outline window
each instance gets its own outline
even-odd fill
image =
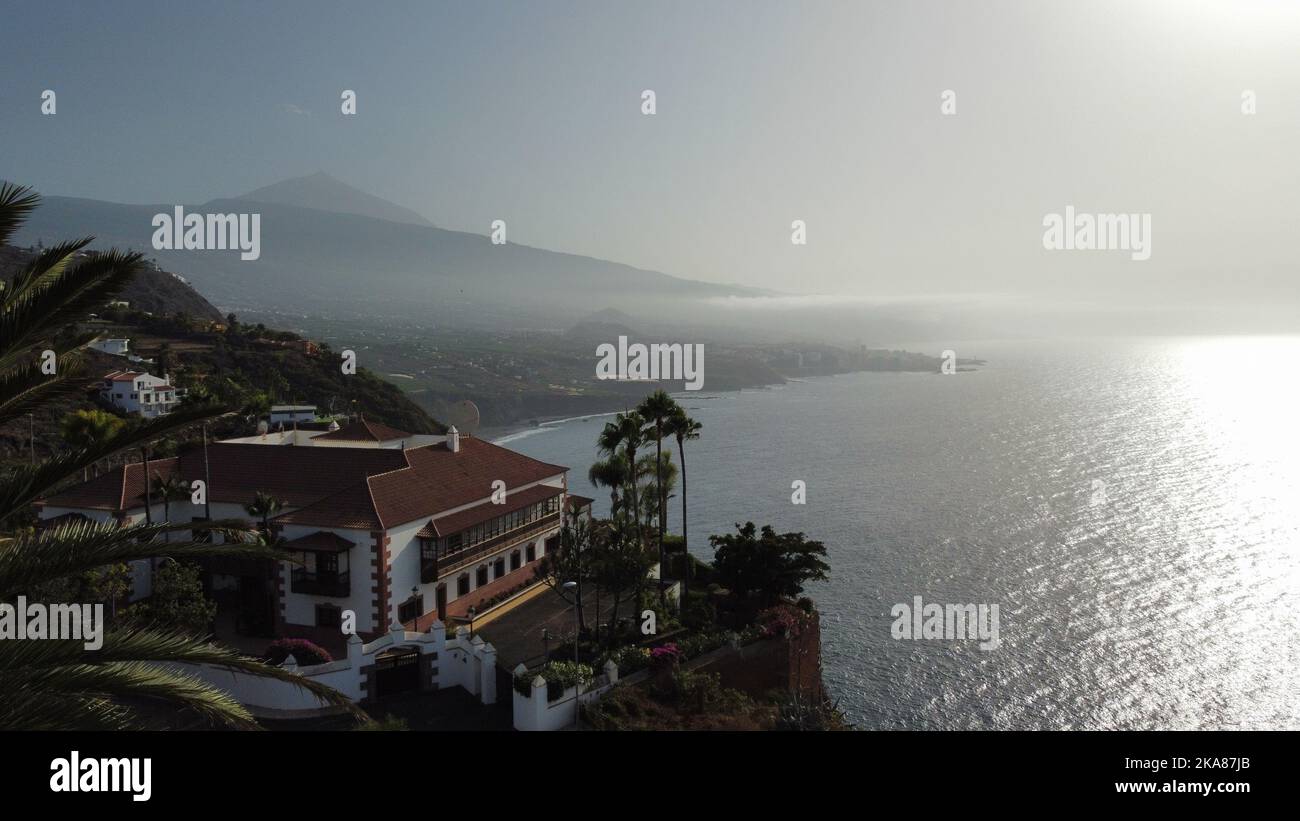
[[[420,543],[420,573],[421,583],[430,583],[436,580],[437,574],[436,540],[421,538]]]
[[[526,549],[526,561],[530,563],[536,560],[536,543],[530,543]]]
[[[467,573],[458,578],[457,583],[457,595],[462,596],[467,595],[470,591],[470,579]]]
[[[329,604],[318,604],[315,608],[315,622],[317,627],[332,628],[339,628],[341,625],[341,608],[335,605]]]
[[[423,612],[423,598],[421,594],[410,598],[398,607],[398,620],[403,623],[414,620],[420,616]]]
[[[510,556],[510,567],[511,571],[518,570],[521,565],[521,555],[519,551],[515,549]]]
[[[559,536],[554,536],[545,540],[544,549],[544,554],[548,555],[554,553],[559,545]]]
[[[505,575],[505,562],[504,558],[498,558],[493,564],[493,578],[498,579]]]
[[[476,587],[482,587],[488,583],[488,569],[486,565],[478,567],[476,574]]]
[[[450,553],[460,549],[463,545],[461,532],[448,536],[447,541],[446,552]]]

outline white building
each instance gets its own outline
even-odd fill
[[[271,428],[276,429],[281,423],[286,427],[291,427],[294,423],[315,421],[317,409],[315,405],[275,405],[271,407],[269,419]]]
[[[129,355],[129,346],[130,340],[127,338],[98,338],[89,343],[89,347],[107,354],[121,356],[125,356]]]
[[[101,397],[121,410],[148,418],[153,418],[167,414],[180,402],[181,394],[169,381],[167,374],[160,378],[147,373],[134,371],[115,371],[106,375],[100,390]]]
[[[355,614],[355,631],[367,640],[380,637],[394,621],[422,633],[434,622],[464,617],[468,610],[535,583],[535,564],[558,543],[563,510],[588,511],[591,500],[567,495],[566,467],[544,463],[488,442],[451,432],[446,436],[420,437],[370,422],[357,421],[329,434],[330,447],[317,436],[311,447],[272,447],[278,434],[218,443],[169,458],[150,461],[149,473],[206,482],[208,507],[183,500],[170,502],[171,522],[250,518],[244,508],[262,491],[282,503],[268,525],[297,563],[216,558],[203,560],[212,590],[246,619],[263,619],[273,635],[308,638],[328,648],[341,646],[340,618],[346,610]],[[145,478],[142,464],[132,462],[40,501],[41,519],[80,515],[95,521],[137,523],[145,519]],[[161,499],[150,500],[153,522],[164,517]],[[136,596],[146,584],[139,578]]]

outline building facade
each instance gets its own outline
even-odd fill
[[[260,491],[281,503],[278,511],[255,524],[267,527],[295,562],[205,562],[206,585],[220,604],[241,610],[246,624],[266,623],[269,635],[310,638],[326,647],[341,648],[345,615],[367,641],[385,633],[394,622],[422,632],[436,619],[448,624],[470,611],[533,584],[536,564],[557,545],[564,509],[584,512],[591,500],[567,496],[567,468],[541,462],[452,429],[446,436],[418,436],[367,422],[353,422],[333,432],[294,432],[314,435],[301,443],[274,434],[212,444],[175,457],[150,462],[149,475],[178,476],[192,485],[203,481],[206,497],[202,504],[170,501],[170,521],[254,519],[245,509]],[[139,462],[116,469],[44,500],[40,504],[42,520],[77,514],[96,521],[135,523],[145,520],[145,473]],[[148,566],[135,568],[135,599],[148,594]],[[149,499],[152,521],[163,521],[161,499]],[[314,446],[275,446],[308,443],[329,436]]]

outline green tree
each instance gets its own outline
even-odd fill
[[[665,391],[661,389],[653,392],[642,401],[638,408],[638,413],[645,420],[646,426],[643,435],[654,440],[656,451],[655,460],[652,465],[659,468],[663,466],[662,444],[665,432],[665,421],[681,408]],[[660,578],[665,579],[665,555],[663,538],[666,530],[667,505],[666,484],[661,471],[656,477],[658,521]],[[661,598],[667,595],[661,584]],[[632,460],[635,465],[635,457]]]
[[[164,476],[155,471],[152,480],[152,491],[161,499],[164,509],[164,522],[170,523],[170,504],[174,501],[181,501],[188,500],[191,496],[191,491],[188,483],[182,478],[174,473]],[[170,534],[165,541],[170,541]]]
[[[123,428],[125,421],[116,415],[102,410],[92,409],[75,411],[64,415],[60,425],[62,438],[69,447],[77,449],[94,448],[109,440]],[[92,467],[97,476],[99,466],[95,464],[83,469],[83,482],[89,478],[88,472]]]
[[[260,522],[260,530],[264,538],[269,540],[271,532],[269,522],[283,507],[283,503],[269,493],[262,491],[257,491],[252,502],[245,506],[245,511]]]
[[[674,437],[678,446],[681,477],[682,527],[683,551],[687,554],[684,560],[685,567],[683,583],[683,596],[689,591],[691,571],[693,564],[689,556],[689,545],[687,521],[687,480],[684,447],[685,441],[698,439],[703,425],[690,417],[680,405],[665,422],[665,433]]]
[[[566,602],[575,607],[580,631],[586,632],[586,625],[582,594],[583,581],[591,581],[592,540],[593,532],[590,520],[566,515],[556,549],[545,554],[535,567],[534,578],[544,583]],[[570,588],[565,585],[570,582],[576,583],[576,587]]]
[[[154,628],[168,629],[195,635],[209,634],[218,606],[204,595],[200,568],[197,564],[166,559],[160,563],[153,577],[152,593],[147,601],[132,605],[122,613],[131,621]]]
[[[637,475],[641,481],[642,509],[646,528],[652,526],[657,507],[660,501],[665,501],[672,496],[676,486],[678,470],[669,453],[654,454],[647,453],[638,458]]]
[[[177,664],[200,664],[289,682],[311,692],[326,703],[356,710],[345,696],[313,681],[173,631],[115,629],[106,632],[100,649],[88,652],[80,640],[0,641],[0,730],[123,729],[152,726],[141,705],[163,703],[211,722],[233,727],[257,728],[249,712],[228,694],[177,668]],[[219,413],[211,407],[182,410],[124,429],[104,442],[69,448],[42,463],[14,466],[0,478],[0,601],[9,601],[50,582],[137,560],[151,560],[161,555],[182,558],[211,554],[272,558],[281,554],[246,542],[246,523],[225,521],[206,526],[229,533],[231,543],[215,546],[191,542],[162,546],[161,537],[175,526],[68,521],[40,530],[14,529],[12,523],[30,514],[31,504],[82,473],[90,465],[176,432]],[[80,373],[85,336],[60,333],[119,295],[140,268],[140,255],[113,251],[80,255],[93,238],[56,244],[39,254],[0,289],[0,426],[59,398],[79,395],[91,381],[73,378]],[[0,183],[0,246],[4,245],[39,202],[37,197],[24,188]],[[40,351],[53,350],[57,367],[54,375],[42,373]]]
[[[620,451],[603,460],[598,461],[591,465],[588,474],[589,481],[596,487],[606,487],[610,489],[611,501],[611,515],[616,514],[621,506],[620,493],[630,482],[630,472],[625,455]]]
[[[747,522],[743,525],[736,524],[738,533],[709,537],[714,550],[714,577],[742,601],[755,596],[763,606],[772,604],[782,597],[794,598],[801,595],[805,582],[825,579],[830,566],[823,560],[828,552],[822,542],[807,540],[802,532],[776,533],[770,525],[765,525],[757,537],[754,522]]]
[[[621,512],[607,520],[593,524],[594,531],[592,561],[592,571],[600,587],[614,596],[611,610],[609,640],[612,646],[619,637],[617,629],[619,609],[626,594],[632,593],[633,602],[637,599],[645,584],[649,570],[657,560],[637,539],[626,512]]]
[[[635,466],[637,459],[637,451],[644,443],[643,432],[644,422],[641,416],[635,412],[617,414],[612,422],[607,423],[598,438],[598,448],[609,457],[616,457],[622,450],[623,456],[629,466]],[[633,507],[633,521],[637,524],[637,540],[642,540],[640,528],[640,502],[635,471],[629,470],[631,487],[629,493]]]

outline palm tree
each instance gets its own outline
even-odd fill
[[[652,519],[656,514],[658,501],[670,498],[676,486],[678,469],[669,452],[660,454],[658,460],[654,453],[647,453],[639,457],[637,464],[637,477],[644,484],[641,488],[643,511],[645,521],[644,527],[652,527]]]
[[[282,502],[266,492],[258,491],[251,503],[245,506],[245,511],[251,516],[260,520],[263,537],[270,540],[270,533],[269,520],[277,514],[283,507]]]
[[[155,472],[152,481],[153,490],[161,497],[164,508],[164,522],[170,523],[170,502],[189,499],[191,495],[190,486],[180,477],[174,473],[164,477],[159,473]],[[170,533],[165,540],[170,542]]]
[[[612,422],[607,423],[599,436],[598,445],[601,451],[612,457],[618,455],[621,449],[628,465],[635,465],[638,448],[644,444],[643,432],[644,422],[641,416],[635,412],[617,414]],[[629,476],[631,485],[629,494],[632,500],[634,520],[636,525],[638,541],[643,541],[640,526],[640,502],[635,471],[629,467]]]
[[[656,448],[656,466],[662,466],[662,442],[664,434],[664,422],[680,406],[664,391],[660,388],[645,398],[638,407],[638,412],[647,422],[645,434],[654,439]],[[667,508],[663,477],[661,472],[656,475],[656,485],[658,489],[659,553],[660,577],[662,581],[665,577],[664,533],[666,529],[666,518]],[[661,599],[667,595],[661,584]]]
[[[102,410],[76,410],[64,416],[60,426],[61,434],[66,444],[76,448],[92,447],[101,444],[109,439],[119,431],[125,423],[121,418]],[[83,481],[89,478],[89,472],[92,467],[98,474],[98,466],[91,466],[83,470]]]
[[[132,628],[107,631],[100,649],[88,652],[80,640],[0,641],[0,730],[125,729],[151,726],[141,706],[161,703],[189,711],[213,723],[250,728],[257,726],[248,711],[228,694],[181,670],[177,665],[200,664],[294,683],[329,704],[353,708],[349,700],[331,688],[181,633]],[[13,523],[29,515],[31,503],[78,477],[89,466],[217,415],[222,409],[207,407],[176,411],[122,430],[105,441],[66,448],[43,463],[11,466],[0,480],[0,555],[0,601],[10,601],[39,586],[115,564],[166,555],[175,558],[221,555],[279,558],[279,553],[248,542],[245,522],[223,521],[204,525],[230,534],[230,543],[218,546],[188,542],[163,547],[159,538],[174,530],[190,530],[196,524],[120,526],[116,523],[68,522],[38,532],[13,530]],[[11,422],[57,397],[83,392],[89,380],[75,379],[86,338],[62,331],[118,295],[139,269],[141,255],[110,252],[79,256],[91,238],[57,244],[41,252],[0,290],[0,425]],[[0,247],[7,241],[39,201],[27,188],[0,183]],[[42,372],[42,351],[52,351],[56,368],[52,375]]]
[[[684,409],[679,408],[665,422],[665,433],[674,437],[678,445],[681,476],[681,485],[683,544],[685,570],[683,584],[683,593],[688,592],[692,565],[689,550],[687,523],[687,485],[686,466],[684,454],[684,441],[699,438],[702,425],[687,415]]]
[[[621,452],[615,454],[604,460],[600,460],[591,465],[588,474],[589,481],[596,487],[609,487],[611,496],[611,516],[615,515],[620,507],[620,491],[628,484],[630,471],[625,457]]]

